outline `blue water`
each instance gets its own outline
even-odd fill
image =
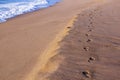
[[[46,8],[50,6],[55,4],[56,3],[60,1],[61,0],[0,0],[0,23],[7,21],[7,19],[17,16],[21,14],[28,13],[26,12],[31,12],[42,8]]]

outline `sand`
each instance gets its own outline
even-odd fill
[[[108,4],[103,5],[94,7],[95,8],[88,9],[79,14],[76,21],[75,21],[73,26],[71,27],[68,35],[61,41],[58,55],[64,57],[64,58],[60,64],[58,69],[51,75],[49,77],[50,80],[120,80],[120,30],[119,32],[120,28],[120,9],[119,11],[120,5],[119,6],[120,1],[119,0],[118,1],[114,1]]]
[[[70,73],[70,76],[72,71],[65,71],[64,68],[67,69],[78,69],[74,67],[72,68],[66,68],[66,66],[62,66],[62,67],[64,71],[61,71],[61,64],[68,64],[65,59],[67,55],[55,55],[60,51],[56,49],[61,48],[61,46],[58,45],[62,39],[67,33],[69,30],[70,26],[72,26],[75,19],[76,15],[81,13],[88,9],[88,10],[95,7],[96,6],[101,5],[110,4],[111,0],[88,0],[90,1],[82,0],[77,0],[76,2],[72,0],[64,0],[60,3],[56,4],[56,5],[46,9],[42,9],[42,10],[16,17],[17,18],[11,19],[5,23],[0,24],[0,80],[49,80],[47,79],[56,80],[67,80],[68,76],[73,80],[72,78],[75,74],[70,77],[69,75],[64,76],[64,74],[59,74],[59,71],[66,74]],[[109,42],[116,44],[120,43],[119,42],[119,27],[113,28],[114,24],[112,25],[111,26],[109,31],[108,32],[108,27],[104,27],[109,23],[109,21],[105,23],[105,21],[103,21],[104,24],[103,28],[100,28],[96,25],[95,35],[92,36],[97,40],[95,42],[97,42],[103,45],[103,43],[109,41],[103,36],[104,34],[98,34],[101,33],[101,29],[103,31],[107,37],[109,37],[111,41]],[[111,50],[118,55],[119,48],[119,44],[116,49],[116,46],[115,49],[111,45],[110,50]],[[115,21],[116,25],[119,20],[119,16],[120,15],[115,12],[115,18],[118,17]],[[97,41],[98,38],[96,37],[97,35],[102,36],[102,40],[99,41],[103,41],[104,42],[99,42]],[[82,59],[86,59],[83,54],[82,56],[78,56]],[[113,56],[112,54],[109,56],[106,53],[106,57],[108,57]],[[86,63],[82,62],[80,63],[88,64],[88,65],[90,69],[89,63]],[[85,26],[86,24],[83,25],[82,20],[80,25],[81,25]],[[89,16],[88,17],[86,16],[85,20],[88,20]],[[89,47],[85,48],[85,50],[88,51]],[[98,53],[103,49],[101,49],[101,47],[98,51]],[[111,40],[111,35],[115,37],[112,37],[113,40]],[[110,51],[105,48],[106,52]],[[105,13],[105,15],[107,11],[103,9]],[[90,44],[92,45],[94,44],[98,45],[97,43]],[[102,61],[99,65],[100,66],[102,65]],[[69,58],[70,63],[72,59]],[[85,31],[80,28],[81,30],[79,31]],[[72,42],[74,40],[70,38]],[[99,55],[103,57],[103,54]],[[82,44],[81,47],[78,47],[82,49]],[[105,20],[109,19],[107,17]],[[74,34],[74,28],[73,30],[72,34],[73,32]],[[74,51],[72,47],[69,51],[72,49]],[[87,12],[84,13],[87,15]],[[113,15],[111,14],[110,18]],[[63,49],[65,47],[63,46],[62,46]],[[84,23],[84,19],[82,19],[83,21]],[[102,76],[100,75],[98,74],[98,76]],[[114,6],[115,4],[111,5]],[[118,9],[114,9],[117,10],[118,12]],[[97,23],[100,21],[98,20],[99,21],[95,23]],[[72,66],[74,65],[72,64],[73,65],[69,64]],[[90,50],[89,53],[91,53]],[[103,59],[105,59],[104,56]],[[113,64],[115,64],[114,61]],[[103,8],[106,6],[102,7]],[[96,13],[91,13],[94,14]],[[101,21],[104,19],[100,20]],[[119,58],[114,58],[117,59]],[[76,58],[77,59],[77,55]]]

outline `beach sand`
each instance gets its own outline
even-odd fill
[[[69,34],[61,41],[58,55],[64,57],[58,68],[49,78],[51,80],[120,80],[120,30],[119,32],[120,28],[120,4],[119,6],[120,1],[119,0],[117,1],[112,1],[111,3],[100,6],[97,6],[93,8],[86,10],[79,14],[76,20],[71,28],[69,27],[70,29]]]
[[[43,9],[39,11],[34,12],[19,16],[8,21],[4,23],[0,24],[0,80],[76,80],[80,79],[82,80],[82,77],[81,71],[87,70],[90,74],[90,78],[87,78],[90,80],[95,77],[92,76],[94,72],[94,71],[98,71],[95,75],[98,80],[102,80],[104,79],[108,80],[106,76],[110,76],[109,75],[117,80],[119,79],[119,75],[118,77],[119,72],[116,72],[117,75],[113,75],[108,72],[111,70],[106,70],[106,68],[110,69],[112,70],[115,66],[115,70],[111,71],[111,72],[119,70],[118,63],[119,62],[120,62],[118,58],[119,52],[119,26],[118,28],[119,22],[119,13],[115,11],[119,11],[119,5],[115,5],[115,3],[111,3],[112,0],[88,0],[90,1],[82,0],[76,0],[76,2],[72,0],[63,0],[63,1],[49,8]],[[90,33],[86,33],[87,29],[88,31],[88,27],[89,21],[90,23],[89,27],[90,29]],[[94,60],[92,64],[91,62],[91,58],[88,62],[88,60],[89,55]],[[85,40],[90,37],[90,43],[85,42]],[[77,42],[73,42],[79,38],[81,43]],[[95,21],[90,22],[90,21],[94,19],[88,19],[92,17],[93,18],[97,18],[93,20]],[[81,53],[77,55],[75,54],[71,54],[75,51],[77,53]],[[113,11],[109,16],[108,13],[111,12],[111,6]],[[75,50],[73,45],[76,45],[77,48]],[[73,26],[73,30],[70,30],[71,26]],[[104,7],[99,7],[100,5],[104,5]],[[78,14],[77,22],[75,21]],[[105,78],[100,76],[104,75],[105,74]],[[115,79],[110,78],[109,80],[113,80]],[[97,8],[95,10],[95,12],[93,8]],[[93,23],[94,22],[94,26],[92,28]],[[80,27],[76,26],[80,24]],[[67,45],[63,45],[64,42]],[[110,64],[110,67],[106,66]],[[109,61],[106,59],[110,58]],[[68,33],[69,29],[70,31],[68,35]],[[84,32],[85,34],[87,36],[84,36]],[[62,37],[66,36],[64,39]],[[102,19],[102,17],[104,18],[106,19]],[[86,78],[86,76],[82,76],[84,77]],[[115,6],[116,8],[112,7]],[[61,44],[62,46],[58,45]],[[75,24],[72,23],[75,22]],[[88,35],[91,34],[91,36]],[[108,6],[111,5],[110,7]],[[112,27],[115,26],[117,27]],[[68,50],[65,49],[67,48]]]

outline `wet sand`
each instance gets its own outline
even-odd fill
[[[114,1],[111,2],[111,3],[100,6],[97,6],[93,8],[89,9],[86,10],[79,14],[76,21],[74,23],[72,27],[69,27],[70,30],[68,35],[61,41],[60,45],[59,54],[57,55],[64,57],[58,68],[49,78],[51,80],[120,80],[120,30],[119,32],[120,28],[120,4],[119,6],[120,1],[118,0]]]

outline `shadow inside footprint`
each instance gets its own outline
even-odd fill
[[[83,49],[86,51],[90,50],[89,49],[89,47],[84,47]]]
[[[91,26],[93,23],[94,22],[90,22]]]
[[[72,27],[67,27],[68,29]]]
[[[93,40],[89,39],[85,42],[91,42]]]
[[[89,35],[91,35],[87,33],[87,34],[84,35],[88,37]]]
[[[87,32],[91,32],[93,30],[91,29]]]
[[[83,71],[82,73],[84,77],[89,78],[91,78],[91,74],[90,71]]]
[[[88,61],[89,62],[94,61],[96,59],[94,57],[90,57]]]

